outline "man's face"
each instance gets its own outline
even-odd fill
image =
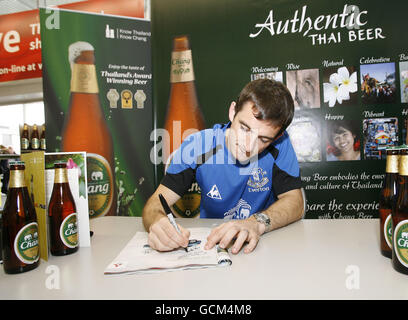
[[[265,120],[259,120],[255,118],[253,110],[253,102],[247,101],[243,106],[241,110],[237,113],[235,113],[235,101],[231,104],[229,112],[229,118],[231,122],[231,126],[227,136],[227,147],[234,157],[236,159],[240,162],[246,162],[252,157],[262,152],[275,140],[276,136],[280,130],[280,127],[273,124],[269,121]]]

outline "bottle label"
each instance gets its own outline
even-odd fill
[[[39,260],[39,250],[38,229],[38,225],[35,221],[26,225],[18,232],[14,241],[14,250],[17,257],[21,262],[28,264],[33,264]]]
[[[38,149],[39,147],[39,139],[37,138],[32,138],[31,143],[32,150],[33,149]]]
[[[386,173],[398,173],[398,162],[399,156],[397,155],[387,155],[386,166]]]
[[[97,81],[95,65],[91,64],[74,64],[72,69],[71,86],[71,92],[86,93],[99,93]]]
[[[22,138],[21,141],[21,149],[23,150],[27,150],[29,147],[29,140],[26,138]]]
[[[40,142],[40,147],[42,150],[46,150],[46,139],[41,139]]]
[[[384,223],[384,228],[383,233],[384,231],[384,237],[389,248],[392,249],[392,216],[393,215],[389,214],[386,219]]]
[[[19,188],[26,187],[26,184],[24,176],[24,170],[10,170],[10,177],[9,184],[9,188]]]
[[[74,248],[78,246],[78,236],[77,217],[77,213],[72,213],[65,218],[61,224],[60,229],[60,238],[64,245],[70,248]]]
[[[399,222],[395,228],[393,239],[394,239],[394,250],[398,259],[401,264],[408,268],[408,220],[404,220],[400,222]]]
[[[107,215],[112,205],[114,187],[113,174],[109,162],[103,157],[97,154],[89,153],[87,155],[88,191],[89,213],[91,218]]]
[[[399,175],[408,176],[408,155],[401,155],[399,161]]]
[[[65,168],[56,168],[54,171],[54,183],[68,183],[68,176],[67,169]]]
[[[194,75],[191,50],[186,50],[184,51],[173,51],[171,58],[171,68],[170,83],[186,82],[195,80]]]

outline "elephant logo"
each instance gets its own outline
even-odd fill
[[[91,180],[95,181],[99,180],[103,180],[103,172],[101,171],[95,171],[91,173]]]

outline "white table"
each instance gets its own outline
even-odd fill
[[[230,267],[179,271],[156,274],[132,275],[103,275],[104,269],[117,255],[136,232],[143,230],[141,218],[129,217],[105,217],[91,220],[91,228],[94,232],[90,248],[80,248],[78,252],[72,255],[61,257],[51,256],[48,262],[41,261],[40,266],[34,270],[19,275],[7,275],[0,269],[0,299],[152,299],[156,300],[179,299],[207,300],[232,299],[408,299],[408,275],[401,274],[392,269],[391,260],[380,255],[379,244],[378,220],[303,220],[264,235],[253,253],[245,254],[231,255],[233,262]],[[221,223],[221,220],[192,219],[177,219],[183,226],[210,226]],[[50,278],[56,276],[59,270],[59,289],[48,289]],[[351,284],[351,290],[347,287],[346,283]]]

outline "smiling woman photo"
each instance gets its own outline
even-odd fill
[[[327,156],[327,161],[339,161],[356,160],[360,160],[360,139],[358,135],[358,131],[355,126],[351,121],[333,121],[332,123],[328,123],[328,132],[327,150],[326,148]]]

